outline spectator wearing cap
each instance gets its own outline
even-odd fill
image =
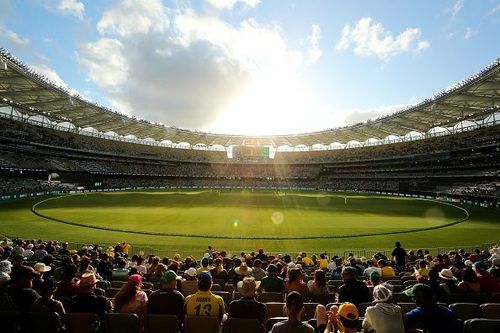
[[[352,267],[344,267],[342,271],[342,277],[344,284],[340,286],[338,291],[339,295],[339,302],[349,302],[358,305],[364,302],[370,302],[371,298],[369,290],[365,283],[361,282],[356,279],[356,270]]]
[[[237,287],[238,291],[242,294],[242,299],[232,301],[229,305],[228,310],[228,317],[233,318],[258,319],[263,329],[266,316],[266,307],[264,303],[258,302],[255,298],[256,292],[260,285],[260,281],[256,281],[255,277],[245,277],[243,280],[238,282]]]
[[[402,318],[401,308],[399,306],[392,303],[392,291],[383,285],[376,285],[373,290],[374,306],[367,307],[365,314],[365,318],[363,322],[363,329],[367,332],[375,331],[376,332],[405,333],[405,330]]]
[[[0,288],[6,284],[11,278],[10,279],[10,274],[12,269],[12,265],[10,261],[8,260],[2,260],[4,261],[0,261]]]
[[[391,255],[393,259],[394,263],[395,261],[396,270],[398,273],[402,271],[408,261],[408,255],[405,249],[401,247],[401,242],[397,241]]]
[[[32,305],[40,296],[32,287],[33,279],[39,275],[38,273],[34,271],[32,267],[23,265],[19,267],[14,271],[12,271],[10,285],[6,288],[4,292],[0,297],[0,311],[18,311],[25,314],[30,309]]]
[[[474,264],[474,269],[475,269],[478,280],[481,286],[481,291],[488,293],[500,292],[500,284],[492,275],[487,272],[486,265],[482,262],[478,262]]]
[[[163,273],[161,280],[161,288],[150,295],[147,306],[147,312],[150,314],[164,314],[177,316],[179,324],[179,330],[180,330],[185,317],[184,302],[184,296],[177,289],[177,284],[182,278],[173,271],[169,270]]]
[[[225,310],[224,300],[220,296],[213,294],[210,290],[212,283],[212,278],[209,272],[202,272],[198,278],[198,290],[195,294],[187,296],[185,299],[185,311],[188,316],[206,316],[217,317],[219,321],[222,321],[226,311]]]
[[[472,268],[468,267],[461,271],[461,281],[458,285],[458,288],[461,292],[466,293],[476,293],[481,291],[481,286],[478,280],[477,276],[475,272]]]
[[[267,269],[268,275],[261,280],[261,288],[262,288],[264,292],[284,292],[284,282],[282,278],[278,276],[278,268],[276,265],[272,264],[267,267]]]
[[[286,310],[288,318],[287,320],[274,324],[271,331],[273,333],[314,333],[314,328],[310,325],[301,321],[304,309],[304,300],[301,294],[295,291],[291,291],[287,296],[286,301]]]
[[[343,333],[356,333],[358,324],[359,314],[357,307],[351,303],[347,302],[341,304],[339,308],[337,305],[330,306],[330,311],[327,312],[325,307],[319,304],[316,308],[315,317],[317,321],[318,328],[317,332],[332,333],[340,332]]]
[[[54,312],[58,313],[61,320],[64,320],[65,316],[65,309],[63,305],[60,301],[53,299],[54,292],[56,288],[56,284],[52,280],[48,279],[43,281],[40,286],[40,293],[41,297],[36,300],[31,307],[31,311],[36,312]]]
[[[197,270],[197,274],[200,274],[202,272],[208,272],[210,271],[212,267],[209,267],[209,259],[208,257],[204,257],[201,261],[201,268],[200,266]]]
[[[106,299],[106,297],[95,294],[97,279],[93,272],[85,272],[81,277],[79,283],[79,294],[73,297],[69,300],[67,308],[68,312],[79,313],[93,313],[97,314],[103,324],[104,322],[105,314],[112,311],[112,303]]]
[[[289,274],[288,281],[285,282],[285,288],[286,292],[288,292],[295,291],[300,293],[304,299],[309,299],[309,289],[307,285],[303,280],[303,275],[301,269],[297,268],[294,268],[290,269]]]
[[[195,267],[191,267],[187,270],[186,270],[181,283],[181,290],[184,296],[185,297],[194,294],[198,289],[197,271]]]
[[[408,312],[403,316],[405,323],[406,329],[419,329],[429,333],[460,333],[458,322],[453,313],[449,308],[436,304],[432,289],[428,285],[421,283],[417,283],[411,288],[405,291],[405,294],[414,298],[416,308]]]
[[[122,313],[132,313],[137,315],[142,323],[144,323],[148,298],[145,292],[141,290],[142,286],[142,276],[139,274],[134,274],[129,277],[127,282],[121,288],[118,292],[113,299],[113,307],[115,312]]]
[[[386,280],[396,277],[394,269],[390,266],[388,266],[386,260],[382,259],[381,259],[379,260],[378,261],[378,265],[381,270],[381,276],[383,280]]]
[[[214,279],[221,279],[225,281],[227,281],[228,277],[228,273],[226,269],[223,266],[223,260],[220,256],[215,259],[215,267],[213,267],[210,271],[211,274]]]

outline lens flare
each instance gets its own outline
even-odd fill
[[[239,220],[238,219],[234,219],[232,223],[234,228],[238,227],[239,223]]]
[[[279,225],[283,223],[284,221],[284,215],[283,213],[279,211],[275,211],[274,213],[273,211],[271,218],[272,222],[276,225]]]

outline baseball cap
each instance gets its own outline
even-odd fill
[[[175,280],[179,280],[182,278],[176,274],[173,270],[167,270],[167,271],[163,273],[162,280],[164,282],[169,282]]]
[[[141,275],[139,274],[134,274],[130,276],[128,280],[131,282],[134,282],[138,284],[142,283],[142,279],[143,280]]]
[[[210,273],[208,272],[204,272],[200,273],[200,274],[198,278],[199,281],[211,281],[212,279],[212,277]]]
[[[342,317],[351,321],[357,320],[359,317],[359,313],[357,307],[352,303],[347,302],[342,304],[341,304],[338,310],[338,314]]]
[[[428,285],[422,283],[418,283],[413,286],[413,287],[406,290],[403,292],[408,296],[412,297],[423,296],[431,296],[433,295],[432,290]]]

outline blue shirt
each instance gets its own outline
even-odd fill
[[[430,307],[418,307],[409,312],[405,315],[410,328],[418,328],[430,333],[460,333],[457,319],[451,310],[445,307],[438,305],[434,305]]]

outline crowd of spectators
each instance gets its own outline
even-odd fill
[[[300,253],[296,256],[288,254],[271,255],[262,250],[230,256],[226,251],[209,248],[198,258],[175,255],[171,258],[142,254],[129,256],[130,245],[124,243],[102,248],[98,245],[86,245],[74,250],[66,243],[39,240],[5,239],[0,248],[0,311],[16,311],[24,315],[30,312],[54,312],[60,315],[62,326],[66,323],[66,313],[95,313],[99,319],[93,326],[96,332],[103,332],[107,312],[135,314],[142,328],[150,314],[168,314],[176,316],[179,330],[188,329],[193,317],[202,316],[214,317],[221,324],[230,323],[232,318],[256,319],[260,328],[256,331],[287,332],[357,332],[362,329],[366,332],[460,332],[461,320],[451,304],[475,295],[480,304],[500,295],[500,246],[468,253],[463,250],[432,254],[424,250],[406,251],[398,241],[390,258],[378,252],[371,258],[358,258],[351,254],[345,257]],[[286,309],[278,311],[280,319],[271,313],[272,302],[281,302]]]

